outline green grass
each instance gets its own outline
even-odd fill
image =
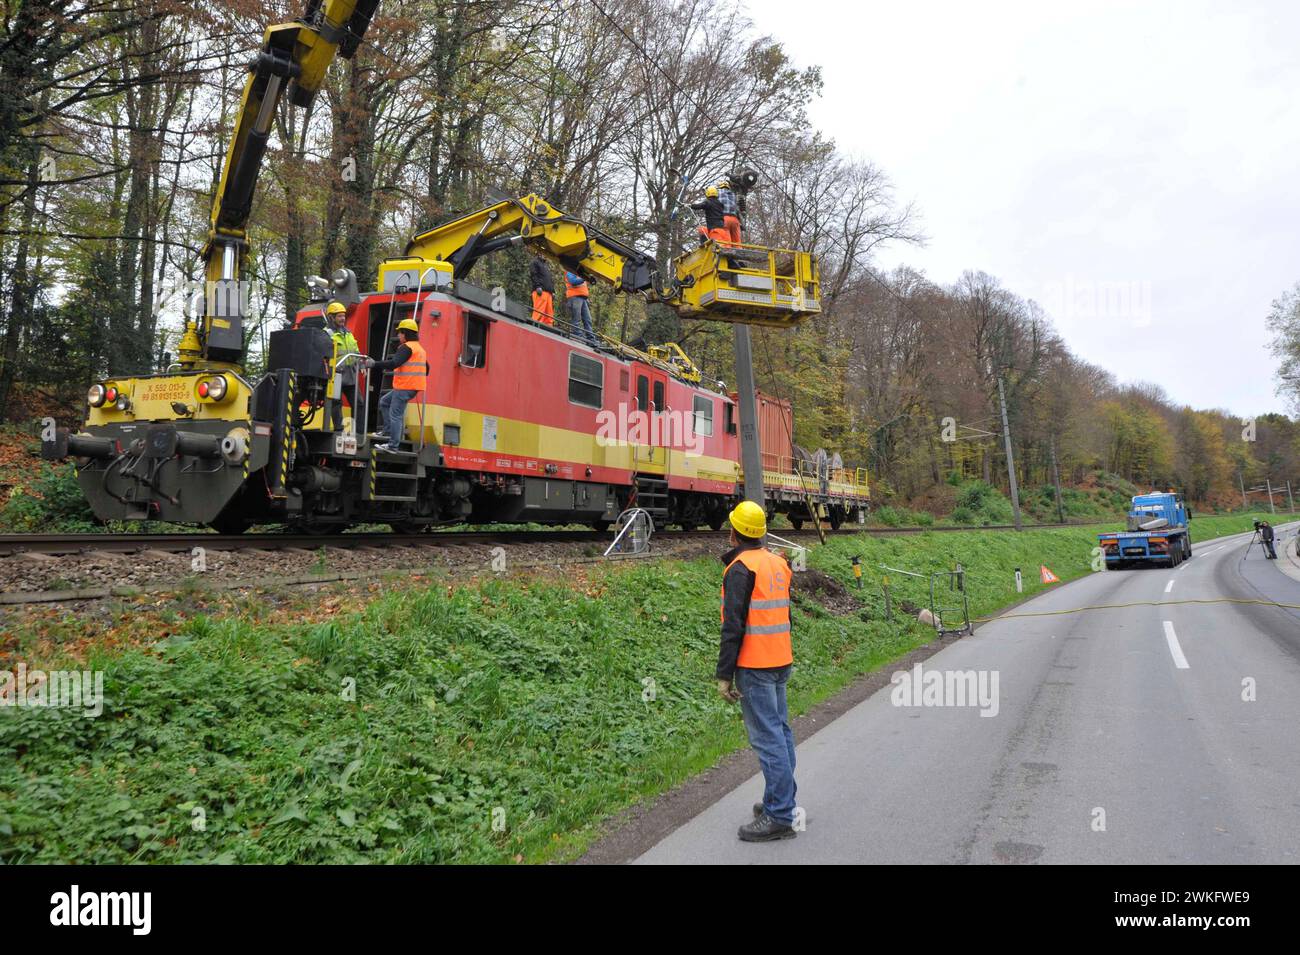
[[[561,583],[491,579],[455,590],[438,584],[387,593],[362,611],[315,623],[258,626],[239,619],[195,618],[150,649],[99,655],[87,663],[105,674],[105,713],[94,720],[68,709],[0,708],[0,862],[23,862],[536,862],[575,857],[589,843],[602,819],[703,769],[745,742],[736,708],[718,699],[711,680],[717,652],[718,562],[703,560],[600,566],[587,579]],[[863,614],[838,617],[805,600],[795,614],[797,668],[790,690],[796,713],[928,640],[931,633],[910,619],[881,620],[877,586],[880,562],[923,572],[961,562],[968,568],[972,613],[985,615],[1015,598],[1011,569],[1021,565],[1029,592],[1039,589],[1036,565],[1044,562],[1065,580],[1089,572],[1095,530],[929,533],[901,538],[838,537],[810,553],[809,565],[848,583],[855,553],[867,569]],[[1250,527],[1249,516],[1197,520],[1197,540]]]
[[[863,570],[864,586],[860,595],[872,611],[884,611],[879,579],[888,574],[894,599],[903,598],[921,607],[929,605],[929,582],[884,570],[882,565],[918,573],[951,570],[959,562],[967,572],[967,590],[972,617],[988,615],[1023,596],[1036,593],[1051,585],[1041,584],[1039,565],[1045,565],[1064,582],[1092,572],[1098,533],[1124,527],[1123,522],[1110,522],[1075,527],[1014,532],[934,532],[896,537],[830,537],[827,545],[809,551],[808,565],[846,582],[852,580],[852,558],[859,556]],[[1192,534],[1194,543],[1251,529],[1253,519],[1267,519],[1267,513],[1193,517]],[[1022,570],[1023,594],[1015,593],[1014,569]]]

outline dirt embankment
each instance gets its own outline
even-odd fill
[[[848,616],[858,613],[862,608],[862,602],[839,581],[818,570],[808,569],[795,572],[793,581],[792,595],[795,602],[810,598],[829,612],[837,616]]]

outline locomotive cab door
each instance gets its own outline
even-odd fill
[[[647,365],[634,363],[635,392],[638,415],[637,438],[633,443],[634,470],[643,473],[665,474],[667,470],[666,419],[664,414],[667,410],[667,373]]]
[[[395,352],[398,343],[396,329],[399,322],[415,315],[415,302],[398,302],[394,304],[390,299],[371,304],[367,324],[367,336],[361,350],[377,361],[385,360]],[[391,372],[372,370],[368,375],[368,400],[366,404],[365,433],[372,433],[386,427],[386,422],[380,420],[379,403],[382,393],[391,386]],[[365,399],[358,395],[359,402]]]

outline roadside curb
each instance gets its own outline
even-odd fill
[[[1300,547],[1300,536],[1295,536],[1289,542],[1283,542],[1281,558],[1275,562],[1278,571],[1300,583],[1300,554],[1297,554],[1297,547]]]

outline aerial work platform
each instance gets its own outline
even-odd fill
[[[415,236],[408,245],[404,257],[381,264],[380,288],[386,288],[385,273],[395,271],[420,276],[443,272],[452,281],[466,277],[480,258],[517,243],[556,260],[567,269],[605,282],[619,292],[644,294],[649,301],[669,306],[687,318],[790,328],[821,312],[818,265],[812,253],[750,245],[733,245],[711,241],[672,260],[672,275],[663,274],[654,258],[557,209],[536,194],[501,201]]]

